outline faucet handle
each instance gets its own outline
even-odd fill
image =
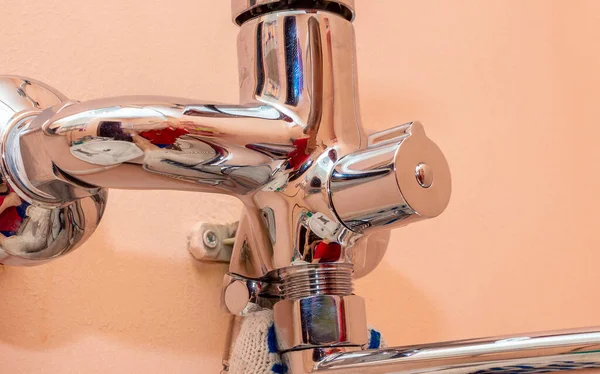
[[[418,122],[413,122],[373,134],[369,137],[367,148],[347,155],[340,159],[335,166],[330,178],[331,202],[338,217],[351,230],[360,233],[368,233],[380,228],[390,229],[418,220],[436,217],[444,211],[449,202],[451,191],[451,178],[448,163],[438,146],[426,136],[423,126]]]
[[[37,190],[27,176],[27,169],[23,163],[23,158],[28,159],[29,149],[22,149],[18,135],[27,129],[29,125],[43,110],[67,101],[66,97],[56,90],[40,82],[27,78],[15,76],[0,76],[0,154],[1,158],[0,173],[0,264],[13,265],[34,265],[43,263],[68,253],[82,243],[93,233],[103,214],[107,195],[106,190],[98,189],[96,193],[79,199],[73,199],[69,201],[51,202],[33,191]]]

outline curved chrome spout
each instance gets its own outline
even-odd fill
[[[235,106],[196,104],[186,99],[154,97],[123,97],[80,103],[69,102],[49,109],[29,124],[19,129],[17,135],[9,140],[6,146],[14,148],[16,155],[27,155],[24,172],[27,182],[26,188],[33,194],[61,200],[82,194],[74,190],[82,189],[92,192],[99,188],[153,189],[172,189],[227,193],[245,195],[264,186],[272,180],[275,174],[288,166],[292,153],[297,151],[293,143],[305,138],[302,128],[270,106]],[[58,180],[64,184],[64,191],[57,190]]]

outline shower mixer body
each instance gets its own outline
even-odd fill
[[[238,46],[240,103],[228,105],[173,97],[129,96],[79,102],[34,79],[15,76],[0,77],[0,265],[40,265],[73,251],[93,233],[102,217],[107,200],[107,189],[165,189],[229,194],[240,199],[246,207],[237,227],[229,267],[223,281],[222,306],[238,320],[260,309],[273,309],[279,349],[289,373],[333,372],[348,373],[536,373],[600,368],[600,328],[371,350],[365,348],[368,339],[364,300],[353,292],[352,280],[367,274],[375,268],[385,254],[391,229],[441,214],[449,203],[451,188],[449,167],[441,151],[426,135],[423,126],[415,120],[374,134],[364,130],[358,105],[353,0],[232,0],[233,21],[239,26]],[[202,239],[211,248],[219,244],[214,231]]]
[[[364,130],[359,113],[352,1],[232,1],[234,20],[240,27],[238,43],[240,103],[228,105],[173,97],[143,96],[118,97],[80,102],[71,100],[54,88],[29,78],[9,76],[0,78],[2,101],[0,107],[2,170],[5,208],[13,222],[0,239],[0,263],[8,265],[35,265],[67,254],[89,238],[103,215],[108,189],[167,189],[219,193],[237,196],[246,207],[238,228],[228,273],[224,280],[223,303],[228,311],[241,316],[257,308],[274,308],[277,321],[289,317],[302,321],[310,315],[321,320],[328,315],[331,331],[297,333],[285,327],[280,330],[284,351],[325,346],[360,347],[367,342],[363,299],[353,294],[352,280],[370,272],[380,261],[387,246],[390,229],[441,214],[450,198],[450,172],[443,153],[426,135],[420,122],[411,122],[371,135]],[[316,313],[316,308],[338,310],[338,314]]]
[[[363,350],[368,339],[364,300],[353,292],[352,280],[367,274],[377,266],[387,247],[391,229],[441,214],[449,202],[451,190],[450,170],[443,154],[416,120],[371,134],[363,128],[358,102],[353,0],[232,0],[233,20],[239,26],[238,47],[240,101],[236,104],[219,104],[175,97],[129,96],[79,102],[34,79],[15,76],[0,77],[0,263],[7,265],[39,265],[62,256],[80,246],[94,231],[102,217],[107,200],[107,189],[165,189],[229,194],[242,200],[245,208],[236,231],[228,273],[224,276],[222,302],[227,311],[240,318],[263,308],[273,309],[280,350],[291,373],[322,371],[354,372],[451,373],[470,367],[483,371],[492,360],[505,361],[506,367],[537,357],[540,370],[564,356],[574,362],[571,351],[600,344],[600,333],[594,330],[503,340],[462,342],[430,346],[402,347],[376,351]],[[587,365],[600,360],[590,349]],[[569,370],[584,367],[575,363]]]

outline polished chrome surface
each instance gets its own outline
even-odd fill
[[[104,189],[96,189],[85,197],[63,203],[49,204],[40,201],[27,190],[27,185],[22,185],[19,176],[26,166],[12,147],[20,140],[13,135],[20,132],[22,128],[27,128],[40,112],[49,107],[61,104],[67,100],[61,93],[38,81],[12,75],[11,77],[0,77],[0,127],[2,163],[0,177],[0,263],[11,265],[33,265],[42,263],[70,252],[86,240],[94,231],[104,211],[107,193]],[[55,191],[49,187],[46,196],[51,196]],[[55,172],[49,168],[48,173]]]
[[[32,159],[23,171],[35,192],[41,195],[46,194],[49,187],[61,182],[65,185],[63,199],[93,191],[98,187],[149,189],[174,189],[229,193],[244,195],[261,188],[270,181],[273,173],[284,165],[284,157],[274,158],[252,147],[256,144],[285,143],[302,133],[295,125],[285,121],[274,109],[261,106],[231,106],[195,103],[186,99],[153,97],[124,97],[77,103],[73,102],[46,110],[28,126],[20,130],[19,137],[21,153]],[[48,173],[49,166],[60,170],[59,176]]]
[[[247,105],[260,103],[274,107],[292,121],[302,127],[307,143],[292,145],[302,151],[296,161],[301,161],[301,155],[319,155],[329,147],[335,146],[336,155],[340,156],[359,149],[366,144],[367,136],[363,130],[358,105],[355,38],[353,24],[331,13],[298,11],[271,13],[252,20],[241,26],[238,41],[240,102]]]
[[[233,280],[228,284],[224,288],[223,300],[228,312],[234,315],[240,315],[246,308],[250,300],[250,293],[245,281],[241,280]]]
[[[291,266],[330,263],[351,263],[364,273],[365,265],[381,258],[382,248],[354,255],[354,246],[359,253],[376,227],[390,228],[423,218],[435,217],[445,208],[450,192],[450,179],[445,160],[439,149],[425,136],[420,124],[413,123],[367,137],[362,127],[358,109],[353,26],[350,22],[332,13],[315,11],[272,12],[242,24],[238,41],[240,64],[241,105],[204,103],[189,99],[147,96],[120,97],[79,102],[64,98],[7,131],[4,138],[5,164],[14,186],[38,205],[64,205],[100,194],[104,188],[152,189],[173,189],[230,194],[239,197],[247,207],[234,247],[230,272],[250,279],[269,278],[280,269]],[[435,182],[427,190],[421,187],[413,175],[419,162],[426,162],[436,174]]]
[[[541,373],[587,369],[600,370],[600,328],[583,329],[500,337],[482,339],[388,348],[384,349],[347,352],[304,351],[285,354],[292,373],[306,373],[328,371],[347,373],[379,373],[416,374],[435,373],[452,374]]]
[[[174,189],[232,194],[240,198],[248,210],[234,250],[231,272],[255,280],[290,265],[369,261],[365,256],[353,257],[352,248],[366,239],[361,231],[344,224],[337,216],[339,201],[329,187],[335,165],[341,158],[356,153],[359,159],[368,141],[358,116],[353,27],[347,20],[327,12],[290,11],[271,13],[247,22],[241,27],[239,36],[241,105],[201,103],[187,99],[143,96],[114,98],[80,102],[66,100],[44,111],[32,121],[10,132],[6,142],[13,165],[23,165],[14,173],[18,187],[42,203],[61,204],[96,194],[101,188]],[[389,209],[388,201],[371,201],[374,210]],[[332,43],[342,39],[346,43]]]
[[[353,277],[356,279],[361,278],[367,275],[377,267],[382,260],[388,247],[391,235],[390,230],[382,230],[369,235],[363,236],[357,240],[352,249]]]
[[[434,174],[432,168],[428,164],[424,163],[419,163],[415,169],[415,177],[420,186],[424,188],[430,188],[433,183],[434,178]]]
[[[229,270],[223,281],[223,306],[232,314],[242,316],[261,308],[274,308],[276,328],[284,350],[313,349],[321,355],[361,348],[367,338],[364,300],[352,294],[352,279],[367,274],[381,261],[389,240],[389,229],[441,214],[450,197],[450,174],[444,156],[416,121],[368,136],[362,125],[358,101],[353,0],[232,0],[235,21],[241,25],[238,40],[240,104],[222,104],[173,97],[133,96],[77,102],[38,82],[17,77],[4,77],[0,82],[2,181],[0,188],[7,209],[29,203],[11,238],[1,239],[0,263],[29,264],[54,258],[73,249],[92,233],[102,215],[107,188],[182,190],[236,195],[246,207],[236,230]],[[208,231],[199,239],[208,254],[224,244]],[[0,215],[0,226],[10,220]]]
[[[278,341],[278,347],[281,351],[296,350],[317,347],[354,347],[359,348],[367,343],[368,337],[366,316],[364,300],[360,297],[355,295],[340,296],[328,294],[306,297],[298,299],[285,299],[275,304],[273,308],[274,312],[275,325]]]
[[[365,149],[342,157],[335,165],[330,181],[331,201],[337,215],[346,227],[354,232],[367,233],[380,228],[390,228],[400,226],[418,220],[435,217],[442,213],[448,205],[451,191],[450,171],[443,153],[425,134],[423,127],[419,122],[413,122],[387,131],[385,137],[380,134],[373,134],[369,140],[369,146]],[[423,173],[421,182],[420,177],[416,172]]]
[[[281,280],[281,297],[287,299],[295,300],[307,297],[319,295],[334,295],[345,296],[353,294],[353,266],[350,264],[336,263],[338,264],[328,264],[293,266],[279,270],[277,278]]]
[[[238,275],[229,273],[224,275],[221,302],[223,309],[234,315],[245,316],[260,309],[272,309],[275,303],[282,299],[278,281],[277,279],[267,279],[259,280],[246,278]]]
[[[288,10],[311,9],[333,12],[351,21],[355,18],[355,9],[354,0],[232,0],[232,11],[233,21],[240,25],[249,20],[260,15],[272,12]]]
[[[448,164],[438,147],[427,137],[420,123],[414,122],[369,135],[363,130],[358,103],[352,0],[232,0],[233,18],[241,26],[238,40],[240,104],[229,105],[178,98],[140,96],[103,99],[84,102],[72,101],[48,85],[22,77],[0,77],[0,264],[27,265],[41,263],[70,252],[90,236],[102,216],[106,201],[106,188],[172,189],[229,194],[238,197],[247,207],[236,232],[229,272],[223,280],[223,304],[233,315],[244,315],[261,308],[273,308],[279,343],[292,373],[331,371],[347,373],[477,373],[539,373],[600,368],[600,329],[586,330],[392,348],[375,351],[360,350],[367,340],[364,300],[353,294],[352,279],[369,273],[381,261],[389,240],[389,229],[441,214],[448,204],[451,189]],[[220,245],[209,232],[201,239],[208,248]],[[240,320],[236,317],[229,335],[233,338]]]

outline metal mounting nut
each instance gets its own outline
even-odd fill
[[[233,247],[235,234],[238,226],[238,222],[230,224],[215,224],[203,222],[198,222],[191,230],[189,237],[188,249],[195,259],[201,261],[230,263]]]
[[[275,327],[281,351],[296,349],[312,348],[322,346],[361,346],[367,343],[368,337],[365,306],[364,300],[360,297],[355,295],[344,296],[320,295],[294,300],[288,299],[277,302],[274,306]],[[338,311],[342,311],[341,315]]]

